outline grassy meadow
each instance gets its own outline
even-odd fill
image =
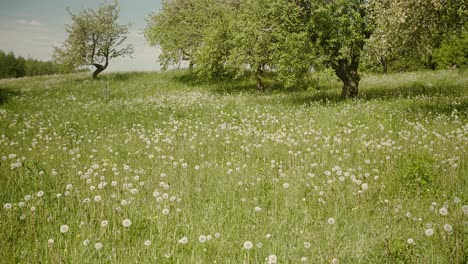
[[[284,91],[267,82],[270,89],[263,93],[255,91],[253,82],[247,79],[198,83],[187,71],[174,71],[163,73],[118,73],[104,75],[97,82],[82,74],[0,80],[0,262],[9,263],[468,263],[468,72],[442,71],[362,76],[359,100],[343,101],[339,99],[341,84],[332,76],[321,75],[314,90]]]

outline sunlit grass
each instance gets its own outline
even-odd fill
[[[40,262],[101,263],[244,263],[379,263],[465,263],[467,259],[468,181],[467,156],[468,134],[468,75],[455,71],[425,72],[362,77],[361,98],[350,101],[340,101],[340,83],[332,76],[320,76],[319,87],[298,91],[283,91],[271,86],[264,94],[256,91],[249,79],[200,82],[184,71],[165,73],[133,73],[104,75],[101,80],[93,81],[86,75],[55,76],[0,81],[0,202],[3,206],[0,212],[0,259],[6,263]]]

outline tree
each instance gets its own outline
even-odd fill
[[[355,98],[358,94],[358,89],[360,78],[358,70],[362,52],[367,39],[371,36],[374,26],[373,20],[370,14],[370,7],[368,1],[362,0],[336,0],[332,1],[323,0],[319,1],[311,1],[312,11],[310,23],[311,40],[316,44],[316,50],[322,63],[332,68],[343,84],[341,96],[344,98]]]
[[[394,0],[391,6],[389,7],[392,13],[399,18],[388,30],[395,30],[401,35],[397,48],[406,56],[410,56],[419,55],[425,62],[427,68],[435,69],[436,65],[433,54],[436,49],[440,48],[444,40],[454,35],[460,35],[462,31],[466,28],[468,16],[468,4],[464,1],[440,0]]]
[[[302,12],[305,10],[302,7],[293,2],[285,0],[254,0],[241,2],[239,11],[233,23],[232,38],[233,47],[227,63],[230,67],[237,69],[238,73],[244,73],[244,66],[248,66],[252,75],[256,79],[257,89],[264,90],[263,77],[265,71],[270,70],[274,72],[277,79],[286,87],[291,87],[301,85],[305,76],[309,71],[311,63],[311,48],[306,29],[307,29]]]
[[[65,27],[69,35],[61,47],[54,47],[54,58],[56,62],[67,66],[72,69],[82,66],[94,66],[93,78],[97,78],[98,74],[107,68],[111,59],[123,56],[131,56],[134,48],[130,45],[120,47],[127,38],[128,30],[128,25],[120,25],[116,22],[119,16],[119,6],[117,1],[111,4],[100,4],[98,10],[86,9],[77,14],[72,14],[70,10],[68,11],[72,17],[72,24]]]
[[[145,35],[150,45],[159,46],[162,51],[159,59],[163,69],[167,69],[172,64],[176,64],[182,61],[189,61],[191,69],[193,65],[193,53],[199,48],[202,43],[202,32],[212,18],[217,15],[212,11],[212,7],[216,4],[216,0],[164,0],[162,3],[162,10],[158,13],[153,14],[147,19],[148,25],[145,31]]]

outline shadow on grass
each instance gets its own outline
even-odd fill
[[[172,79],[176,82],[192,87],[198,87],[203,86],[208,88],[212,92],[219,95],[251,94],[260,95],[268,95],[274,93],[287,93],[296,92],[304,89],[301,88],[297,89],[286,89],[278,82],[274,81],[274,73],[266,73],[263,78],[263,82],[265,89],[264,91],[258,90],[255,82],[251,76],[245,75],[240,77],[228,76],[223,76],[211,79],[204,79],[200,78],[193,72],[182,72],[175,75]]]
[[[0,105],[7,103],[12,97],[15,97],[21,95],[21,93],[20,91],[5,87],[0,87]]]

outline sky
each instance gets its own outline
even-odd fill
[[[97,8],[101,1],[95,0],[0,0],[0,50],[13,53],[18,56],[43,60],[52,60],[53,46],[60,46],[67,37],[65,25],[71,23],[71,18],[65,8],[69,7],[74,15],[84,8]],[[150,14],[160,11],[162,0],[120,0],[120,11],[119,24],[130,24],[127,43],[134,45],[133,58],[117,58],[110,61],[107,71],[113,72],[118,71],[156,71],[160,69],[157,59],[160,53],[159,49],[149,45],[144,37],[143,32],[147,24],[146,20]]]

